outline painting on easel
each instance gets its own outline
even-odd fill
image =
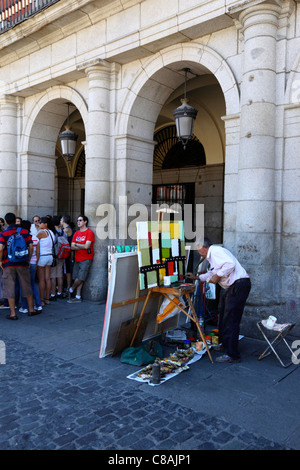
[[[170,282],[172,283],[184,280],[186,258],[185,247],[184,226],[183,221],[149,221],[137,223],[137,237],[139,272],[140,289],[145,289],[157,286],[164,286],[164,276],[170,276]]]

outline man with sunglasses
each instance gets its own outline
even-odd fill
[[[30,231],[31,235],[35,235],[39,232],[40,228],[40,217],[36,215],[34,217],[33,215],[31,227]]]
[[[82,287],[88,276],[94,253],[94,249],[93,247],[95,239],[94,232],[87,227],[88,223],[88,217],[80,215],[77,220],[78,230],[74,234],[72,239],[71,248],[75,253],[75,261],[73,269],[73,284],[69,291],[69,303],[76,303],[82,301],[81,296]],[[72,298],[73,294],[76,297]]]

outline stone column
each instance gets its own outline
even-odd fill
[[[24,218],[31,220],[34,215],[44,216],[48,214],[55,214],[55,167],[56,159],[55,155],[47,155],[29,152],[25,152],[19,155],[20,159],[20,210],[18,213]]]
[[[116,171],[114,184],[115,188],[117,227],[116,235],[118,240],[118,244],[123,244],[136,245],[136,220],[148,220],[151,212],[152,192],[153,158],[154,141],[127,135],[123,137],[117,137],[115,150],[116,156]]]
[[[98,63],[87,66],[85,70],[88,77],[89,84],[88,99],[88,126],[86,130],[86,158],[85,203],[85,214],[89,219],[89,227],[94,231],[96,239],[95,244],[95,255],[88,281],[84,285],[83,297],[92,300],[104,299],[106,297],[107,281],[107,246],[110,240],[102,240],[97,237],[96,229],[99,218],[96,219],[97,209],[100,204],[105,204],[110,202],[110,171],[111,153],[110,149],[111,141],[111,133],[110,90],[111,86],[110,82],[111,72],[110,64],[98,60]]]
[[[0,99],[0,161],[1,183],[0,212],[1,218],[8,212],[16,213],[18,209],[18,158],[17,154],[18,150],[18,109],[17,100],[15,97],[3,96]]]
[[[300,223],[299,214],[300,210],[299,189],[300,163],[300,107],[299,102],[291,103],[285,107],[284,132],[285,137],[284,156],[284,169],[282,179],[282,231],[281,235],[280,284],[282,295],[286,302],[285,315],[289,322],[294,322],[297,324],[292,333],[300,336],[300,326],[298,321],[300,314],[300,254],[299,250],[300,240]]]
[[[224,241],[229,249],[235,249],[236,235],[236,214],[237,198],[238,176],[239,154],[240,126],[240,114],[231,115],[223,116],[222,118],[225,124],[226,145],[225,158],[224,181]]]
[[[271,303],[276,295],[274,291],[274,258],[275,204],[275,148],[276,100],[276,36],[280,9],[277,5],[265,4],[261,4],[246,9],[238,16],[243,28],[244,41],[243,68],[241,92],[240,146],[238,170],[236,236],[236,252],[237,256],[250,273],[253,281],[252,300],[257,300],[260,304]]]

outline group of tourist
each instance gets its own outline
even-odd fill
[[[94,243],[95,239],[93,231],[88,228],[88,218],[83,215],[78,216],[77,221],[78,230],[75,229],[68,215],[58,216],[33,217],[31,222],[16,216],[12,213],[7,213],[4,218],[0,218],[0,294],[1,302],[0,309],[10,309],[10,314],[5,317],[11,320],[17,320],[16,308],[19,307],[19,312],[26,313],[30,316],[41,314],[44,307],[59,299],[67,298],[67,302],[71,303],[82,302],[81,293],[84,282],[87,278],[94,254]]]

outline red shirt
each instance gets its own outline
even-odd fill
[[[91,253],[88,253],[88,250],[84,249],[75,250],[75,262],[79,262],[81,261],[93,259],[94,249],[93,247],[95,239],[94,232],[88,228],[84,231],[79,230],[75,232],[72,239],[72,243],[81,244],[85,245],[86,241],[90,241],[92,242],[90,247]]]

